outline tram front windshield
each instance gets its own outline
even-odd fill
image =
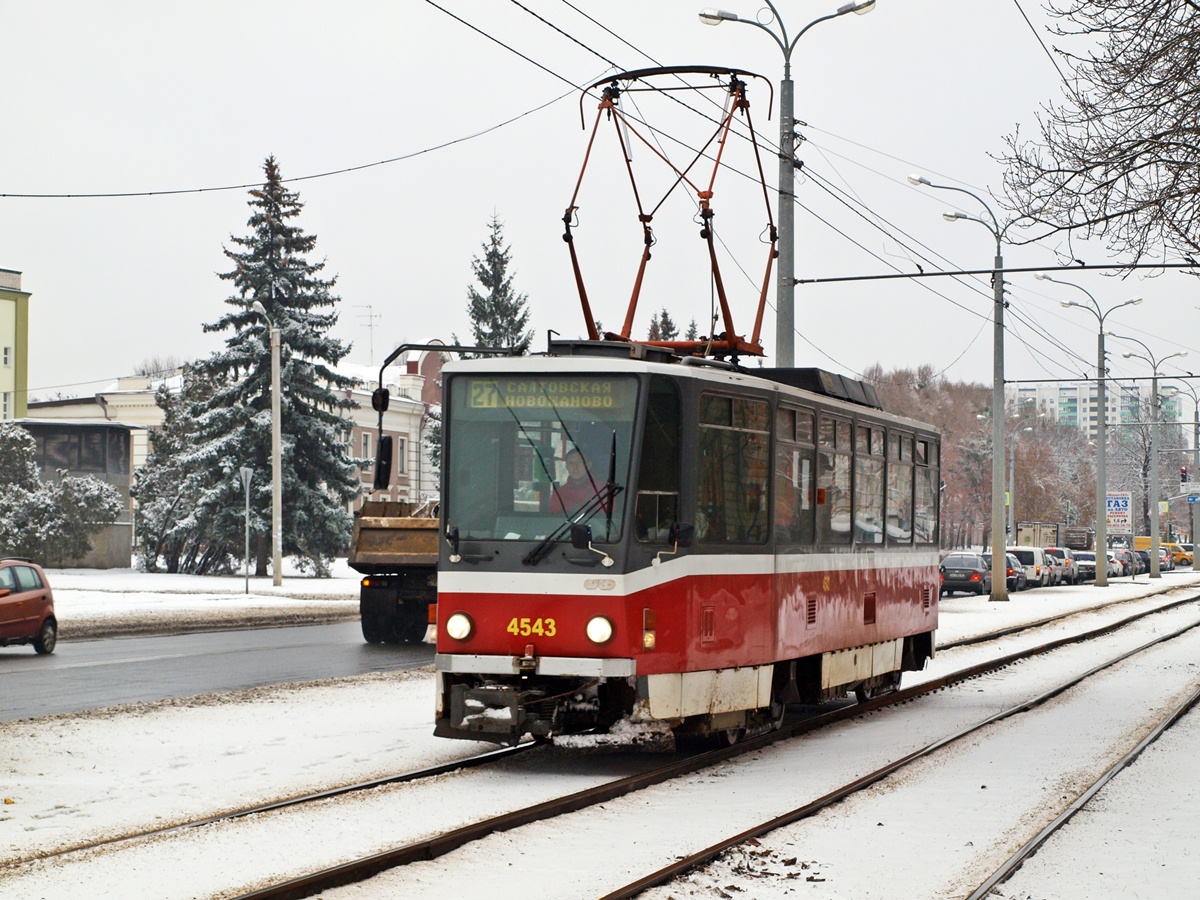
[[[446,524],[457,528],[461,539],[531,541],[543,539],[570,521],[590,524],[595,543],[615,542],[620,537],[629,477],[631,447],[637,403],[637,382],[634,376],[567,375],[473,376],[461,375],[451,378],[445,426]]]

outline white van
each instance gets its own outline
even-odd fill
[[[1050,582],[1051,576],[1044,548],[1027,546],[1025,547],[1011,547],[1006,550],[1020,561],[1025,570],[1029,586],[1047,586]]]

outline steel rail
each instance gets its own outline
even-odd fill
[[[1050,823],[1018,850],[972,893],[966,900],[983,900],[995,887],[1004,882],[1055,833],[1059,830],[1117,775],[1131,765],[1145,749],[1160,738],[1168,729],[1172,727],[1200,701],[1200,686],[1171,712],[1148,734],[1138,744],[1107,770]]]
[[[1038,695],[937,740],[811,802],[719,842],[604,896],[599,900],[627,900],[649,888],[663,884],[715,858],[732,847],[812,816],[858,791],[878,782],[911,764],[994,723],[1034,709],[1057,697],[1091,677],[1155,646],[1177,638],[1200,626],[1198,621],[1173,632],[1161,636],[1109,660]]]
[[[1182,604],[1175,602],[1081,634],[1059,639],[983,663],[861,703],[852,704],[718,750],[703,753],[648,771],[509,813],[472,823],[439,835],[307,874],[237,896],[234,900],[296,900],[368,879],[382,872],[415,862],[432,860],[490,835],[586,808],[688,774],[765,747],[883,707],[912,700],[955,684],[1068,645],[1094,639],[1136,621]],[[1199,620],[1185,628],[1156,639],[1095,668],[1077,678],[918,750],[809,804],[724,841],[605,896],[602,900],[630,898],[713,858],[730,847],[806,817],[893,773],[900,768],[992,723],[1039,706],[1092,675],[1150,647],[1175,638],[1199,626]],[[1200,602],[1200,594],[1180,603]]]
[[[0,862],[0,871],[31,863],[64,857],[72,854],[96,850],[187,831],[215,824],[324,800],[389,785],[417,781],[453,772],[487,765],[536,748],[537,744],[530,742],[502,748],[407,772],[293,797],[149,830],[126,834],[25,856]]]

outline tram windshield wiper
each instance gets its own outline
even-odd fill
[[[573,518],[566,517],[564,523],[537,543],[523,558],[522,562],[527,565],[535,566],[548,555],[554,544],[568,535],[573,525],[585,523],[599,511],[605,509],[610,520],[614,498],[625,488],[610,481],[599,488],[597,494],[580,509]]]

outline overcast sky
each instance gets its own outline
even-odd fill
[[[225,312],[228,237],[247,234],[247,190],[213,188],[261,183],[264,157],[274,153],[287,179],[389,162],[293,183],[305,207],[299,223],[313,235],[343,304],[336,334],[353,344],[350,362],[377,364],[399,342],[469,336],[465,289],[493,212],[503,220],[518,290],[528,295],[538,348],[551,328],[568,337],[585,331],[560,222],[582,165],[588,133],[580,127],[580,91],[610,71],[662,64],[722,65],[763,74],[750,88],[754,124],[769,143],[779,135],[770,87],[782,74],[782,53],[765,33],[746,24],[701,25],[696,14],[706,0],[436,0],[479,32],[426,1],[208,0],[203,3],[2,0],[0,11],[5,53],[0,99],[6,126],[0,156],[1,268],[20,270],[31,299],[29,387],[34,398],[92,393],[151,357],[197,358],[218,348],[223,337],[201,331]],[[1060,97],[1058,74],[1033,29],[1051,46],[1043,11],[1031,0],[880,0],[874,13],[822,22],[802,37],[792,58],[806,176],[798,180],[796,271],[801,279],[991,266],[995,241],[980,224],[942,220],[947,207],[986,217],[980,205],[960,194],[911,187],[905,177],[914,170],[987,196],[1001,185],[1003,138],[1019,124],[1032,137],[1039,105]],[[799,286],[796,301],[796,363],[847,372],[929,364],[950,378],[991,383],[991,289],[986,279],[938,279]],[[604,132],[580,192],[577,240],[594,314],[610,329],[623,318],[642,242],[636,212],[609,133]],[[1013,273],[1006,374],[1010,380],[1093,376],[1097,320],[1058,302],[1084,295]],[[1066,274],[1107,307],[1139,294],[1146,302],[1109,318],[1110,330],[1140,337],[1160,357],[1200,344],[1194,282],[1177,273],[1118,280],[1082,271]],[[666,306],[676,321],[706,323],[711,300],[702,246],[686,195],[678,195],[653,221],[657,241],[634,333],[644,335],[651,313]],[[721,261],[739,332],[750,333],[765,258],[758,237],[767,222],[761,190],[737,175],[718,178],[713,204],[730,256]],[[643,94],[636,112],[695,146],[708,138],[708,124],[676,105]],[[1056,266],[1063,239],[1004,248],[1008,267]],[[838,0],[780,0],[790,34],[836,7]],[[10,195],[173,192],[158,196],[60,199]],[[633,155],[638,179],[663,176],[644,147]],[[1146,366],[1119,356],[1112,370],[1124,376],[1147,375]],[[753,18],[759,3],[721,0],[726,8]],[[774,352],[774,311],[768,309],[762,343]],[[1092,264],[1112,261],[1100,245],[1079,254]],[[1199,350],[1163,370],[1200,366]],[[752,172],[743,141],[731,163]],[[772,184],[776,168],[768,146],[764,164]],[[589,127],[596,102],[582,103]]]

